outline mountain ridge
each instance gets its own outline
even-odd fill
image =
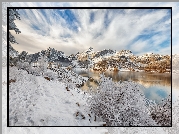
[[[166,72],[170,72],[171,66],[171,56],[167,55],[163,55],[151,53],[149,55],[149,53],[139,56],[134,55],[131,50],[124,50],[118,51],[109,49],[105,49],[100,51],[94,51],[92,47],[82,52],[78,52],[77,54],[72,54],[68,56],[66,56],[64,52],[56,50],[56,49],[50,47],[37,53],[28,55],[28,53],[24,51],[17,55],[16,50],[12,48],[10,48],[11,53],[14,52],[16,57],[18,56],[19,60],[31,63],[34,62],[38,62],[38,58],[42,56],[44,57],[45,56],[50,64],[55,63],[62,64],[62,66],[69,66],[73,68],[77,68],[75,67],[82,68],[91,69],[97,71],[104,71],[108,70],[119,71],[137,71],[154,72],[158,72],[162,73]]]

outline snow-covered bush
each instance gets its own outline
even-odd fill
[[[28,62],[24,62],[23,65],[24,70],[27,70],[28,71],[30,67],[30,64]]]
[[[58,80],[62,81],[69,85],[74,86],[74,85],[79,88],[80,87],[89,79],[84,77],[83,77],[70,70],[65,69],[61,68],[54,70],[57,72],[58,76]]]
[[[17,68],[20,69],[22,68],[22,62],[18,61],[17,64]]]
[[[32,74],[36,76],[38,76],[42,75],[43,72],[41,68],[39,67],[32,67],[28,62],[18,61],[16,66],[17,66],[18,69],[22,69],[26,71],[30,74]]]
[[[141,91],[141,88],[145,88],[143,86],[131,81],[121,82],[123,83],[119,82],[116,83],[111,80],[113,79],[108,78],[103,75],[102,75],[99,83],[99,87],[97,88],[97,92],[93,92],[88,99],[88,103],[91,111],[93,113],[97,116],[98,120],[101,120],[106,123],[107,126],[155,126],[157,125],[155,121],[151,118],[150,113],[146,104],[146,100],[144,95]]]
[[[41,71],[40,68],[36,67],[34,68],[32,68],[31,74],[35,75],[36,76],[40,76],[41,75]]]
[[[80,68],[80,67],[77,60],[72,60],[71,64],[73,68]]]
[[[30,66],[28,62],[24,62],[18,61],[17,64],[17,68],[19,69],[23,69],[27,71],[28,69],[29,71]]]
[[[160,102],[160,103],[156,105],[150,106],[150,111],[152,118],[156,121],[158,125],[163,126],[171,126],[171,97],[170,95],[165,99],[161,101],[163,102]]]
[[[9,57],[15,58],[13,57],[18,57],[18,53],[19,55],[18,51],[17,51],[13,48],[11,44],[9,44]]]
[[[58,76],[56,74],[52,72],[45,72],[43,76],[46,77],[47,77],[51,80],[56,80]]]
[[[43,74],[47,71],[48,61],[46,56],[42,56],[42,54],[38,59],[39,66],[37,67],[39,68],[41,73]]]

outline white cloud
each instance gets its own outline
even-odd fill
[[[117,50],[126,49],[134,49],[134,52],[139,53],[139,50],[146,52],[149,50],[143,48],[145,48],[150,45],[150,39],[154,42],[153,46],[156,46],[167,39],[170,31],[169,26],[170,20],[166,20],[165,22],[160,25],[156,22],[166,16],[167,12],[163,10],[156,12],[151,12],[147,14],[137,13],[133,14],[133,10],[125,10],[125,14],[115,14],[111,12],[108,15],[109,20],[111,21],[107,29],[105,27],[104,21],[107,10],[72,10],[79,23],[73,23],[77,26],[77,31],[72,30],[66,22],[64,18],[60,17],[56,12],[56,17],[52,16],[56,11],[52,11],[46,10],[46,13],[49,17],[50,24],[47,20],[38,10],[34,10],[31,12],[26,10],[29,19],[17,21],[19,29],[23,32],[15,37],[20,41],[18,45],[22,45],[26,44],[26,46],[31,44],[31,42],[36,45],[40,48],[45,49],[50,46],[62,51],[68,54],[78,52],[88,48],[91,46],[96,50],[107,49],[109,48]],[[19,4],[15,3],[17,7],[17,5],[24,6],[62,6],[66,5],[75,6],[122,6],[143,6],[156,5],[158,6],[162,3],[151,3],[147,4],[143,3],[103,3],[42,3],[39,5],[39,3],[21,3]],[[161,32],[162,34],[157,35],[149,39],[137,41],[134,40],[140,35],[143,34],[148,34],[151,32]],[[90,24],[90,15],[93,11],[95,13],[94,18],[94,22]],[[35,25],[41,30],[36,31],[30,27],[33,23]],[[38,49],[35,46],[33,50],[31,47],[31,51],[37,52]],[[34,40],[28,43],[27,38],[31,38]],[[142,48],[137,48],[132,46],[140,46],[142,43]],[[168,55],[170,52],[165,51]],[[23,24],[24,20],[27,24]],[[149,29],[145,32],[144,31],[145,29]],[[179,31],[176,29],[175,33]],[[25,40],[20,38],[26,38]],[[161,50],[167,48],[161,48]],[[136,44],[140,42],[141,44]],[[22,48],[25,50],[25,47]]]

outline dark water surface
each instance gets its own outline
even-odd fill
[[[143,91],[146,97],[147,98],[151,100],[155,100],[156,103],[160,102],[163,98],[166,98],[170,93],[171,95],[171,74],[169,73],[153,73],[139,72],[135,72],[127,71],[123,72],[119,71],[119,72],[108,71],[104,73],[106,77],[111,77],[113,81],[117,82],[118,81],[126,81],[131,80],[129,81],[134,81],[144,86],[145,88]],[[87,81],[83,87],[82,88],[83,90],[87,90],[91,87],[97,87],[98,85],[95,81],[99,80],[101,72],[97,71],[77,71],[73,70],[77,73],[85,77],[91,77],[95,80],[93,81]]]

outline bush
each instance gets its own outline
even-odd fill
[[[30,66],[28,62],[22,62],[18,61],[17,64],[17,68],[19,69],[23,69],[27,71],[28,69],[29,71]]]
[[[154,119],[157,123],[158,125],[165,126],[171,126],[171,96],[169,95],[166,99],[162,100],[162,102],[156,105],[150,106],[150,111],[152,119]]]
[[[118,82],[116,83],[111,80],[113,79],[107,78],[103,75],[101,77],[101,82],[99,82],[99,87],[97,88],[97,92],[95,92],[91,93],[89,99],[88,97],[88,102],[91,112],[95,114],[100,121],[106,122],[106,126],[157,126],[156,122],[151,118],[150,113],[146,104],[146,100],[144,95],[141,91],[140,89],[144,87],[134,82],[129,81],[123,82]]]
[[[56,73],[50,72],[45,72],[44,75],[44,77],[48,77],[50,80],[54,80],[57,79],[57,75],[54,74]]]

